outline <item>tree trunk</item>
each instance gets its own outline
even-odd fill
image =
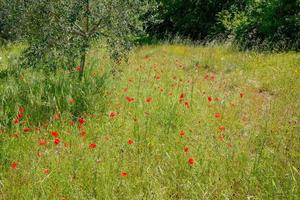
[[[81,50],[80,66],[80,68],[79,79],[82,80],[83,76],[84,69],[85,65],[86,55],[86,49],[85,48]]]

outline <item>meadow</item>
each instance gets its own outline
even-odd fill
[[[0,145],[0,199],[132,199],[299,199],[300,193],[300,54],[295,52],[275,53],[240,52],[225,46],[202,46],[182,44],[160,44],[137,47],[130,53],[128,61],[116,65],[112,63],[101,45],[95,45],[88,53],[86,73],[83,81],[78,80],[76,66],[63,66],[54,72],[37,69],[21,69],[17,62],[23,45],[13,45],[0,49]]]

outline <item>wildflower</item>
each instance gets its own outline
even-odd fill
[[[180,103],[184,100],[184,93],[181,93],[179,100],[179,104]]]
[[[179,133],[179,134],[182,138],[185,134],[185,131],[184,130],[180,130]]]
[[[43,155],[43,153],[42,152],[38,152],[37,155],[38,157],[42,157]]]
[[[43,172],[44,174],[48,175],[50,170],[48,169],[44,169]]]
[[[60,143],[60,139],[59,138],[55,138],[54,140],[54,144],[58,145]]]
[[[62,200],[67,200],[67,198],[63,196],[61,199]]]
[[[86,135],[86,131],[82,130],[81,132],[80,130],[80,135],[81,137],[85,137]]]
[[[221,117],[221,113],[216,113],[214,114],[215,118],[220,118]]]
[[[54,121],[55,120],[59,120],[60,118],[60,113],[55,113],[53,116]]]
[[[128,88],[123,88],[123,92],[127,92],[128,90]]]
[[[40,128],[38,127],[35,128],[36,133],[39,133],[40,132]]]
[[[74,104],[75,102],[76,101],[72,98],[71,98],[67,101],[71,104]]]
[[[221,131],[225,131],[225,127],[224,126],[220,126],[218,129]]]
[[[11,163],[10,167],[13,169],[16,169],[18,164],[16,162],[12,162],[14,163]]]
[[[207,98],[209,102],[210,102],[214,99],[210,96],[207,97],[209,98]]]
[[[24,113],[25,112],[25,108],[22,106],[19,107],[19,112],[22,113]]]
[[[195,162],[196,161],[192,158],[190,158],[189,157],[188,162],[189,165],[193,165]]]
[[[244,94],[245,93],[240,93],[240,98],[243,98]]]
[[[130,145],[134,144],[134,141],[133,140],[129,138],[127,143]]]
[[[74,126],[75,124],[76,123],[72,120],[70,120],[69,123],[69,125]]]
[[[76,71],[80,72],[81,68],[79,64],[76,68]]]
[[[22,130],[26,133],[30,132],[30,128],[25,128]]]
[[[95,143],[91,143],[90,145],[89,143],[89,148],[91,149],[95,149],[97,145]]]
[[[15,138],[19,138],[19,134],[17,133],[15,133],[14,136]]]
[[[40,139],[39,141],[39,145],[45,145],[47,143],[45,139]]]
[[[156,76],[156,80],[160,80],[161,77],[158,75]]]
[[[55,131],[53,131],[52,130],[51,135],[56,138],[59,136],[59,133]]]
[[[145,101],[148,103],[151,103],[153,99],[151,98],[153,97],[147,97]]]
[[[190,106],[189,103],[186,101],[184,102],[184,106],[188,108],[189,110]]]
[[[189,150],[189,148],[188,147],[184,147],[183,150],[183,151],[187,153]]]
[[[129,103],[134,102],[135,99],[132,97],[126,96],[125,98]]]
[[[128,173],[124,171],[122,171],[120,175],[123,177],[127,177],[128,175]]]
[[[19,119],[15,119],[14,122],[14,124],[19,124],[20,120],[19,122]]]
[[[81,117],[79,120],[79,122],[82,126],[86,121],[85,119]]]
[[[19,113],[17,116],[18,119],[21,119],[23,116],[23,114]]]
[[[116,112],[110,112],[109,117],[111,118],[115,118],[116,117],[118,113]]]
[[[224,142],[225,139],[223,135],[219,135],[221,136],[218,136],[217,140],[221,142]]]

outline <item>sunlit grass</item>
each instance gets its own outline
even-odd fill
[[[3,125],[0,137],[1,146],[0,163],[0,190],[2,199],[87,199],[248,199],[297,199],[300,193],[300,144],[299,140],[300,94],[300,55],[294,52],[275,54],[260,54],[253,52],[237,52],[221,46],[209,47],[165,44],[161,45],[140,47],[131,52],[129,61],[118,66],[118,73],[106,77],[101,95],[93,94],[94,88],[99,85],[96,79],[109,72],[112,65],[103,51],[96,47],[89,52],[88,69],[85,79],[90,81],[83,82],[86,86],[77,91],[74,84],[78,83],[75,70],[70,74],[63,71],[48,77],[41,72],[26,70],[15,76],[6,76],[1,78],[1,119],[13,121],[17,117],[19,106],[23,106],[25,110],[19,124]],[[81,117],[87,121],[83,124],[79,124],[79,119],[71,115],[75,108],[70,98],[76,102],[88,102],[88,107]],[[32,96],[33,102],[23,100],[27,105],[21,103],[23,98],[13,95],[15,90],[19,96],[23,90]],[[54,96],[45,99],[40,96],[42,87]],[[58,131],[60,143],[56,146],[51,131]],[[0,65],[4,70],[9,66],[9,61],[4,57]],[[4,51],[6,56],[11,52],[18,52],[21,47]],[[39,145],[39,139],[46,139],[46,145]],[[48,110],[35,110],[43,108],[36,103],[44,104]],[[37,81],[44,79],[48,81],[45,85]],[[27,133],[23,133],[26,127],[32,129]],[[48,85],[53,85],[53,90],[47,90]],[[14,116],[6,116],[8,110]],[[89,144],[96,144],[96,148],[91,148]],[[15,162],[17,164],[15,170],[11,164]],[[44,121],[39,121],[39,116],[43,116]],[[11,95],[12,101],[7,99],[7,95]],[[33,82],[36,78],[38,85]]]

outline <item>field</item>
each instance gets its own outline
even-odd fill
[[[292,52],[278,53],[239,52],[224,46],[202,46],[171,44],[162,44],[139,47],[132,51],[128,61],[114,67],[113,74],[110,72],[113,66],[100,46],[96,45],[89,53],[84,81],[78,82],[76,66],[71,66],[72,70],[58,69],[55,73],[38,70],[18,68],[16,61],[23,45],[16,45],[0,50],[0,66],[1,70],[0,89],[1,106],[0,115],[0,199],[151,199],[299,199],[300,191],[300,54]]]

